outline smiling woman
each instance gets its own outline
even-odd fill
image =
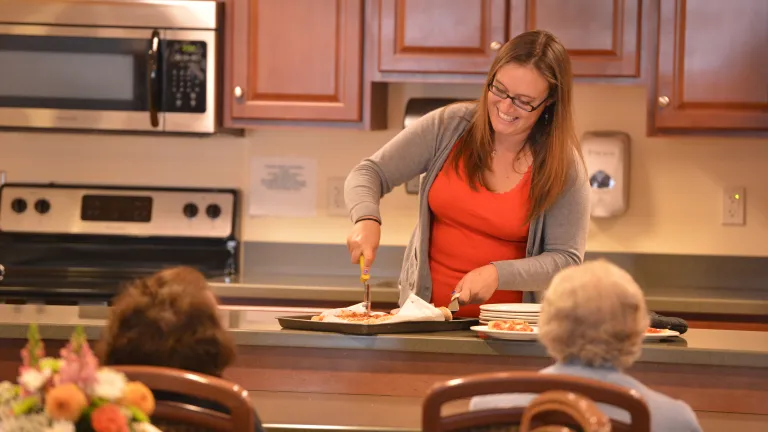
[[[564,47],[553,35],[545,31],[531,31],[519,35],[502,46],[490,70],[480,99],[471,103],[457,103],[429,113],[401,132],[376,153],[353,168],[345,183],[345,198],[354,225],[347,241],[353,264],[364,255],[366,268],[373,264],[379,243],[381,222],[378,201],[395,187],[418,175],[426,173],[420,192],[420,218],[406,252],[400,279],[401,303],[413,292],[438,306],[448,306],[453,295],[458,295],[461,307],[456,316],[479,316],[478,304],[527,301],[535,301],[535,296],[523,296],[523,292],[542,291],[559,270],[582,262],[588,225],[588,205],[589,189],[571,113],[572,77],[570,60]]]

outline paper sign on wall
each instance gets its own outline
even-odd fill
[[[249,215],[256,216],[313,217],[317,215],[317,164],[316,160],[305,158],[266,157],[257,157],[252,159],[251,166],[250,198]]]

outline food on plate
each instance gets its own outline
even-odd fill
[[[342,310],[333,315],[334,318],[350,323],[361,324],[378,324],[388,321],[398,313],[401,309],[394,309],[391,313],[373,312],[369,315],[363,312],[357,312],[346,310]],[[452,321],[452,313],[445,307],[438,308],[443,315],[445,321]],[[321,315],[316,315],[311,318],[312,321],[323,321],[327,316]]]
[[[666,331],[666,329],[662,329],[652,328],[650,327],[646,329],[646,334],[656,334],[665,333]]]
[[[451,321],[453,317],[452,312],[446,307],[439,307],[438,309],[441,311],[445,319],[445,321]]]
[[[377,313],[372,313],[369,315],[363,312],[357,312],[342,310],[337,313],[334,317],[343,321],[360,324],[375,324],[387,321],[393,317],[393,314]],[[323,321],[325,317],[323,315],[320,315],[312,317],[312,321]]]
[[[522,320],[512,319],[514,320],[502,320],[490,321],[488,324],[488,329],[491,330],[504,331],[527,332],[533,332],[534,330],[526,321]]]

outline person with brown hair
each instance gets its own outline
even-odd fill
[[[233,362],[235,357],[235,347],[232,337],[220,322],[217,311],[218,303],[204,276],[196,270],[188,267],[176,267],[161,271],[147,278],[134,281],[113,302],[110,318],[97,348],[97,352],[102,362],[107,365],[150,365],[177,368],[220,377],[225,368]]]
[[[192,268],[183,266],[166,269],[146,278],[137,280],[130,284],[114,299],[109,320],[96,349],[101,362],[106,365],[143,365],[169,367],[220,377],[225,369],[233,363],[236,353],[234,341],[227,329],[221,324],[218,314],[218,301],[209,286],[203,274]],[[195,399],[182,394],[153,391],[156,399],[180,402],[229,414],[228,408],[210,401]],[[256,414],[255,432],[264,431]]]
[[[589,188],[583,159],[573,124],[571,63],[565,48],[550,32],[536,30],[520,34],[501,47],[490,69],[479,100],[452,104],[427,114],[402,131],[373,155],[355,166],[345,182],[345,200],[354,224],[347,241],[352,263],[358,263],[361,255],[365,258],[365,272],[373,264],[381,235],[380,199],[395,187],[421,174],[419,220],[406,250],[400,277],[401,305],[412,292],[437,306],[447,306],[455,294],[462,305],[457,316],[479,316],[478,303],[537,302],[534,292],[545,290],[550,280],[560,269],[582,263],[589,221]]]

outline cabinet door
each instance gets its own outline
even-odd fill
[[[530,30],[538,29],[550,31],[562,42],[571,57],[574,75],[578,77],[638,77],[640,72],[641,14],[640,0],[512,0],[510,14],[511,36]]]
[[[231,92],[231,118],[236,119],[305,120],[314,121],[358,121],[361,115],[362,47],[362,0],[233,0],[229,7],[233,8],[230,24],[232,28],[228,49],[232,50],[231,66],[231,88],[224,90]]]
[[[658,54],[656,85],[655,127],[659,129],[768,130],[768,1],[732,0],[725,2],[718,0],[665,0],[660,3]]]
[[[486,74],[498,50],[505,41],[506,29],[507,0],[379,0],[379,71],[388,72]]]

